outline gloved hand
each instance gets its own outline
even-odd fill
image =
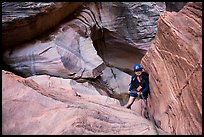
[[[144,94],[141,92],[137,92],[137,94],[138,96]]]
[[[140,95],[143,95],[142,91],[141,93],[140,91]]]

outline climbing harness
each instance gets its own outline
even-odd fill
[[[148,117],[149,117],[151,122],[152,122],[153,125],[157,135],[159,135],[159,133],[156,126],[155,119],[154,121],[153,117],[150,112],[148,107],[147,102],[144,97],[143,94],[140,94],[140,95],[142,98],[146,106],[147,114],[148,112]],[[138,97],[139,99],[139,94]]]

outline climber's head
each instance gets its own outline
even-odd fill
[[[135,64],[134,68],[133,69],[136,75],[139,76],[143,73],[142,72],[143,69],[140,64]]]

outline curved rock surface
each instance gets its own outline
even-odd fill
[[[196,2],[194,3],[189,3],[181,10],[178,13],[174,12],[168,12],[162,13],[158,21],[158,29],[157,34],[153,43],[150,49],[147,53],[142,59],[142,64],[147,71],[149,72],[150,76],[151,102],[151,111],[161,128],[166,131],[173,134],[202,134],[202,61],[202,2]]]
[[[82,2],[3,2],[2,5],[2,46],[5,50],[6,49],[10,47],[16,47],[17,45],[32,39],[47,31],[57,25],[66,17],[71,14],[84,3]]]
[[[159,17],[160,13],[166,10],[165,2],[106,2],[98,3],[99,11],[100,15],[101,25],[104,29],[103,31],[104,35],[103,39],[93,41],[96,42],[95,46],[99,54],[106,63],[107,64],[121,69],[126,72],[131,71],[135,63],[139,63],[141,59],[149,48],[151,44],[150,43],[154,37],[156,33],[157,29],[156,27],[156,23]]]
[[[27,39],[27,37],[33,37],[29,34],[33,28],[40,33],[46,30],[40,30],[46,24],[39,24],[45,20],[40,20],[41,14],[48,24],[47,28],[54,26],[72,10],[65,13],[61,8],[67,4],[53,3],[38,3],[29,2],[24,6],[20,5],[23,9],[27,9],[29,17],[24,17],[16,20],[11,17],[11,22],[6,22],[2,19],[3,30],[8,28],[7,33],[3,31],[3,40],[9,38],[13,38],[12,44],[16,46],[3,46],[8,49],[3,53],[3,60],[5,64],[11,66],[13,70],[28,78],[19,77],[7,72],[2,71],[3,86],[2,91],[3,99],[2,104],[3,134],[155,134],[152,126],[150,122],[140,116],[140,112],[141,100],[135,103],[132,110],[128,110],[120,106],[121,102],[108,96],[114,97],[118,99],[129,89],[127,87],[130,81],[130,76],[125,74],[121,70],[132,74],[132,68],[135,63],[139,63],[141,58],[145,55],[141,63],[150,75],[151,98],[148,101],[150,107],[158,126],[171,134],[202,134],[202,91],[201,87],[202,51],[202,3],[188,3],[183,9],[178,12],[168,12],[162,13],[158,21],[157,20],[161,12],[165,11],[165,6],[164,2],[137,2],[133,3],[123,2],[95,3],[97,2],[86,3],[82,6],[63,23],[43,36],[22,44],[18,44],[18,40]],[[49,17],[43,15],[59,15],[58,21],[51,22]],[[16,35],[16,29],[12,30],[15,26],[23,37]],[[31,22],[37,22],[38,29]],[[58,78],[47,76],[45,74],[58,77]],[[69,7],[74,10],[77,6]],[[17,11],[16,15],[23,15]],[[26,28],[19,27],[24,24]],[[157,33],[155,40],[151,41]],[[31,76],[40,74],[44,76]],[[3,10],[3,15],[8,14]],[[156,28],[156,22],[158,25],[158,31]],[[152,46],[148,52],[150,46],[152,41]],[[73,80],[61,78],[72,78]],[[113,66],[120,69],[113,69]],[[160,134],[167,134],[161,131]],[[12,37],[6,37],[10,35],[11,33]],[[105,69],[106,65],[110,66]],[[28,10],[32,9],[32,13]]]
[[[6,50],[4,57],[4,62],[10,66],[16,71],[27,77],[37,74],[48,74],[53,76],[57,76],[65,78],[96,78],[105,67],[103,61],[108,65],[117,67],[127,72],[132,70],[132,66],[140,61],[146,52],[150,45],[150,43],[156,32],[156,22],[161,12],[165,10],[165,3],[145,2],[128,3],[124,2],[110,3],[105,2],[99,3],[90,2],[92,3],[86,3],[73,14],[72,18],[66,20],[66,23],[62,24],[50,33],[30,42],[26,42],[20,45],[14,40],[8,40],[17,46]],[[27,35],[22,38],[30,37],[30,31],[35,31],[39,30],[42,31],[41,27],[45,26],[50,27],[47,23],[51,23],[52,25],[57,24],[57,20],[55,23],[50,22],[50,19],[33,13],[34,15],[21,19],[22,22],[33,22],[33,19],[38,20],[42,19],[43,25],[36,24],[35,28],[31,24],[27,23],[25,27],[33,28],[28,31],[20,30],[18,29],[16,20],[11,20],[11,22],[16,29],[9,29],[24,35],[19,35],[15,34],[17,37],[11,37],[7,35],[15,35],[4,27],[5,36],[3,40],[10,38],[14,38],[18,40],[22,40],[17,36]],[[80,3],[78,3],[74,6],[69,5],[69,3],[64,4],[60,3],[47,3],[48,6],[34,3],[26,3],[28,4],[22,7],[32,7],[39,7],[37,11],[41,13],[47,12],[46,15],[50,17],[58,14],[58,11],[64,15],[59,15],[59,20],[64,18],[66,12],[69,8],[73,8],[70,12],[80,5]],[[108,12],[111,5],[113,12]],[[17,5],[17,11],[21,11]],[[62,4],[66,10],[62,10]],[[102,58],[99,58],[96,54],[97,53]],[[52,10],[51,5],[55,6]],[[6,7],[3,13],[7,11]],[[38,32],[32,32],[33,35]],[[51,8],[49,12],[47,8]],[[143,42],[139,40],[143,38]],[[3,27],[5,23],[3,22]],[[94,49],[95,46],[96,52]]]
[[[106,97],[94,95],[78,94],[69,86],[69,82],[60,78],[56,78],[47,76],[40,76],[28,78],[23,78],[6,71],[2,71],[2,133],[5,135],[24,135],[28,134],[35,135],[68,135],[72,134],[81,135],[101,134],[105,135],[110,134],[116,135],[117,134],[143,134],[150,135],[156,134],[152,124],[137,113],[120,106],[112,99],[110,97]],[[159,130],[159,134],[167,134],[160,130]],[[67,86],[64,86],[66,82]]]
[[[21,73],[25,77],[40,74],[47,74],[52,76],[56,76],[64,78],[73,78],[77,79],[82,78],[95,78],[102,73],[100,72],[106,67],[102,60],[97,54],[96,50],[94,48],[92,41],[89,36],[88,38],[84,37],[79,34],[84,29],[80,30],[76,27],[84,27],[80,22],[76,23],[76,20],[73,21],[68,23],[63,24],[54,32],[48,36],[45,36],[40,39],[6,51],[4,53],[4,61],[8,63],[15,71]],[[78,24],[74,27],[70,27],[75,24]]]
[[[109,67],[106,67],[105,71],[104,69],[102,76],[101,74],[101,79],[105,84],[106,89],[108,89],[108,94],[111,98],[112,97],[119,99],[121,101],[121,105],[122,105],[126,104],[128,99],[127,100],[128,94],[129,84],[131,80],[131,76],[123,72],[118,69]]]

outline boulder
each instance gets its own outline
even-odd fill
[[[107,69],[103,70],[103,74],[101,76],[101,80],[103,81],[104,85],[108,90],[108,95],[115,98],[119,99],[121,101],[121,105],[122,105],[126,104],[128,99],[127,100],[129,85],[131,80],[131,76],[129,74],[125,73],[120,70],[116,68],[111,67],[107,67],[105,68]]]
[[[154,135],[156,133],[152,124],[146,119],[145,119],[135,112],[113,103],[100,101],[102,98],[98,96],[98,100],[94,97],[97,95],[89,95],[89,98],[84,94],[78,95],[70,86],[68,81],[61,79],[47,76],[43,76],[28,78],[24,78],[17,76],[10,72],[2,71],[2,135],[24,135],[28,134],[33,135],[95,135],[99,134],[105,135],[112,134],[110,135],[131,134]],[[166,133],[159,129],[159,134],[166,134]],[[66,82],[68,86],[64,86]]]
[[[188,2],[178,13],[174,12],[166,12],[162,13],[158,21],[158,30],[155,38],[153,43],[151,47],[147,53],[142,59],[141,63],[143,67],[147,70],[149,74],[151,95],[151,99],[150,103],[151,111],[154,115],[154,117],[161,128],[166,131],[172,134],[193,134],[202,135],[202,61],[202,2]]]

